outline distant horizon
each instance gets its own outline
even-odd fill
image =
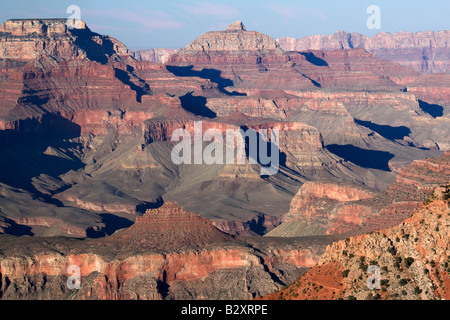
[[[450,29],[443,29],[441,30],[425,30],[414,32],[407,31],[401,30],[393,32],[388,32],[382,31],[373,35],[369,36],[369,35],[357,32],[351,32],[344,30],[337,30],[333,33],[329,34],[316,34],[306,35],[302,37],[297,38],[286,36],[281,37],[277,38],[272,38],[277,41],[280,39],[285,38],[300,39],[309,37],[314,36],[331,36],[339,32],[343,32],[351,34],[355,34],[355,33],[363,35],[372,38],[380,34],[386,34],[407,33],[416,34],[426,32],[439,32],[450,31]],[[142,48],[127,48],[132,51],[150,50],[155,49],[171,49],[175,50],[180,49],[189,44],[196,39],[193,39],[181,47],[177,48],[160,47]],[[205,32],[202,34],[212,31],[221,31],[219,30],[210,30]],[[257,30],[246,30],[249,31],[259,31]],[[88,28],[90,26],[87,24]],[[121,39],[116,39],[119,40]],[[244,23],[245,26],[245,22]]]
[[[430,0],[425,2],[417,0],[410,1],[400,0],[394,2],[385,0],[349,0],[337,3],[329,0],[318,0],[313,3],[300,0],[287,0],[283,1],[267,0],[248,0],[244,1],[232,0],[225,2],[218,0],[167,0],[163,2],[136,0],[125,3],[117,0],[98,0],[94,1],[84,0],[62,0],[58,1],[44,0],[37,2],[29,0],[16,1],[3,3],[0,20],[4,22],[11,19],[49,19],[55,16],[59,19],[69,18],[68,7],[74,4],[80,8],[82,20],[96,33],[112,36],[122,42],[132,51],[159,48],[180,49],[205,32],[225,30],[228,25],[240,19],[247,26],[247,30],[254,30],[270,36],[275,39],[286,37],[298,39],[315,35],[331,35],[338,31],[361,34],[370,37],[380,33],[393,34],[399,32],[408,32],[415,33],[427,31],[444,31],[450,29],[450,25],[447,15],[450,10],[450,1]],[[381,11],[381,24],[379,29],[369,29],[365,23],[371,15],[367,11],[372,4],[378,6]]]
[[[360,34],[372,38],[380,34],[386,34],[407,33],[416,34],[426,32],[439,32],[450,31],[450,29],[443,29],[441,30],[425,30],[414,32],[402,30],[391,32],[381,31],[373,35],[368,35],[363,33],[357,32],[352,32],[344,30],[337,30],[333,33],[329,34],[316,34],[306,35],[302,37],[298,38],[288,36],[284,36],[277,38],[273,39],[277,41],[280,39],[285,38],[300,39],[312,36],[331,36],[339,32],[343,32],[351,34]],[[134,48],[126,47],[131,51],[137,51],[157,49],[172,49],[174,50],[181,49],[196,39],[192,39],[184,45],[180,47],[176,48],[162,47]],[[0,25],[8,21],[19,20],[66,20],[66,18],[51,18],[45,17],[47,18],[12,18],[7,20],[0,23]],[[82,19],[85,23],[88,28],[95,33],[102,34],[102,35],[111,36],[110,34],[105,34],[97,31],[90,27],[88,23],[87,23]],[[221,30],[210,30],[202,33],[202,34],[213,31],[223,31]],[[123,42],[120,38],[115,38],[120,41]],[[260,31],[258,30],[246,30],[249,31]],[[244,25],[245,25],[245,21],[242,21]],[[225,30],[226,28],[222,29]],[[197,35],[200,36],[201,34]]]

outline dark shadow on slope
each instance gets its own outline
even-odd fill
[[[162,278],[157,280],[157,290],[158,292],[161,296],[163,300],[165,300],[169,294],[169,290],[170,286],[167,282],[167,275],[166,271],[163,271]]]
[[[434,118],[442,117],[443,115],[444,108],[442,106],[435,104],[430,104],[424,101],[420,100],[418,100],[421,110],[428,114]]]
[[[39,118],[32,118],[17,120],[15,125],[16,130],[8,129],[10,130],[0,130],[0,146],[5,147],[8,143],[12,144],[38,138],[43,140],[52,139],[52,140],[59,139],[71,139],[79,137],[81,134],[81,127],[77,124],[57,114],[46,113]]]
[[[95,61],[101,64],[106,64],[108,61],[108,56],[112,56],[114,52],[113,47],[113,43],[108,39],[103,37],[99,34],[95,33],[88,29],[73,29],[69,31],[76,37],[75,45],[76,45],[86,52],[87,58],[90,60]],[[101,38],[103,46],[91,40],[93,36],[97,36]]]
[[[140,82],[141,86],[139,86],[132,82],[131,81],[130,71],[126,71],[116,68],[114,68],[115,73],[115,77],[121,81],[123,83],[129,86],[131,90],[132,90],[136,92],[136,101],[139,103],[143,102],[142,101],[142,96],[148,94],[148,93],[150,89],[148,84],[139,79],[139,84]],[[130,69],[129,65],[127,69]]]
[[[250,230],[255,233],[261,236],[265,235],[267,232],[267,227],[263,224],[265,224],[266,216],[264,215],[260,215],[247,222],[247,224]]]
[[[364,149],[351,145],[338,145],[334,144],[326,146],[329,151],[333,153],[347,161],[349,161],[359,166],[370,169],[377,169],[385,171],[391,171],[388,164],[390,160],[395,156],[388,152],[383,151],[371,150]]]
[[[67,140],[80,136],[80,127],[66,119],[56,115],[47,114],[41,120],[31,119],[20,121],[17,131],[0,132],[0,147],[2,151],[0,154],[0,166],[3,168],[0,171],[0,182],[4,183],[13,187],[23,189],[31,192],[39,196],[44,197],[34,187],[32,183],[32,178],[45,174],[58,180],[60,175],[72,170],[76,171],[84,167],[83,162],[68,150],[74,150],[79,148],[80,144]],[[55,152],[60,152],[68,157],[49,154],[44,153],[51,146]],[[52,199],[44,199],[49,202]],[[53,203],[59,207],[59,203]]]
[[[50,100],[49,96],[44,93],[43,95],[39,95],[43,93],[42,92],[30,89],[28,89],[23,91],[23,97],[19,98],[18,101],[19,104],[28,104],[37,106],[41,106],[45,104]]]
[[[311,63],[317,66],[329,66],[327,62],[324,60],[316,56],[311,52],[300,52],[298,53],[304,56],[305,56],[306,60]]]
[[[409,128],[405,126],[395,127],[387,125],[379,125],[370,121],[363,121],[361,120],[355,119],[355,123],[356,123],[369,129],[374,131],[383,137],[390,140],[403,139],[408,136],[412,132]]]
[[[166,66],[167,70],[177,76],[182,77],[198,77],[203,79],[207,79],[214,83],[217,83],[219,91],[227,95],[232,96],[246,96],[246,94],[241,93],[234,91],[230,92],[225,89],[227,87],[233,86],[234,84],[232,80],[224,78],[222,78],[220,70],[212,69],[203,69],[202,71],[198,71],[192,70],[193,66],[182,67],[178,66]]]
[[[105,225],[105,227],[102,231],[106,233],[107,235],[111,235],[118,230],[126,228],[128,228],[135,223],[134,222],[126,218],[120,217],[113,214],[98,214],[102,217],[102,221]]]
[[[144,202],[136,207],[136,212],[140,213],[141,214],[145,214],[147,211],[148,210],[160,208],[164,203],[162,197],[160,197],[154,202]]]
[[[207,102],[207,98],[200,96],[196,96],[192,95],[192,92],[191,92],[179,98],[181,103],[182,108],[183,108],[187,111],[192,113],[196,115],[202,116],[206,118],[216,118],[217,116],[218,115],[206,106]]]
[[[110,57],[115,54],[114,47],[114,43],[109,38],[93,32],[88,29],[74,29],[70,31],[76,38],[75,44],[84,51],[85,51],[88,59],[104,65],[108,63]],[[136,99],[140,104],[142,96],[149,93],[149,86],[142,79],[136,78],[140,85],[133,83],[130,76],[133,72],[133,68],[131,66],[127,66],[127,72],[117,68],[114,68],[115,73],[115,77],[125,84],[129,86],[132,90],[136,92]],[[95,36],[100,37],[102,41],[101,45],[91,39]]]
[[[322,85],[318,82],[310,78],[305,75],[305,77],[309,79],[314,85],[315,86],[319,88],[322,88]]]
[[[271,163],[267,163],[267,159],[272,159],[272,151],[279,153],[274,157],[278,162],[279,167],[286,167],[287,156],[286,153],[280,151],[279,147],[270,141],[266,141],[260,133],[256,130],[250,129],[246,126],[241,126],[241,130],[246,134],[245,139],[245,149],[247,158],[255,160],[260,164],[265,167],[270,167]],[[252,148],[256,151],[256,156],[251,152]],[[272,134],[268,133],[268,138],[271,139],[271,135]],[[262,160],[261,156],[268,158]],[[267,178],[267,176],[262,176],[262,178]],[[264,145],[265,149],[260,148]]]
[[[6,234],[7,234],[19,237],[22,236],[34,236],[34,232],[31,232],[32,228],[28,226],[24,225],[17,224],[16,222],[10,219],[6,218],[5,217],[5,222],[7,222],[12,227],[10,227],[6,230]]]

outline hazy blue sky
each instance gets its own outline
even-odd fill
[[[257,30],[276,38],[287,36],[298,38],[309,35],[320,34],[332,34],[338,30],[363,33],[371,36],[379,32],[442,30],[449,29],[450,0],[409,1],[401,0],[378,1],[374,0],[317,0],[313,1],[293,0],[276,1],[272,0],[163,0],[159,1],[129,0],[60,0],[56,1],[44,0],[19,0],[11,1],[1,0],[0,20],[3,22],[11,18],[41,18],[70,17],[66,12],[68,5],[78,5],[81,10],[81,17],[93,31],[116,37],[131,49],[162,47],[179,48],[190,42],[202,33],[213,30],[224,30],[228,24],[241,19],[246,25],[248,30]],[[369,16],[366,12],[369,5],[378,5],[381,9],[381,30],[369,30],[365,24]]]

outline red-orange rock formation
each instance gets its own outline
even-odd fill
[[[432,103],[441,104],[445,106],[447,105],[450,98],[450,91],[449,87],[450,81],[450,73],[441,73],[443,74],[422,75],[413,82],[408,84],[407,83],[408,91],[413,93],[420,99],[427,102]]]
[[[203,247],[209,243],[231,241],[231,237],[214,227],[208,219],[200,217],[199,215],[185,211],[174,203],[166,203],[158,209],[149,210],[141,217],[136,218],[135,224],[129,228],[119,232],[113,236],[111,240],[118,242],[129,247],[146,247],[159,250],[167,251],[178,250],[184,247]]]
[[[250,299],[273,291],[285,284],[290,283],[307,268],[315,264],[323,251],[325,242],[301,241],[291,244],[270,241],[249,243],[237,242],[219,245],[211,244],[198,248],[193,247],[179,248],[175,251],[156,252],[147,246],[127,246],[123,242],[119,244],[115,235],[110,239],[85,241],[54,238],[52,243],[42,239],[29,243],[27,238],[20,238],[18,242],[7,236],[2,236],[2,255],[0,259],[0,298],[5,299],[83,299],[120,300],[133,299],[151,300],[170,299]],[[80,269],[81,287],[78,291],[67,288],[68,266],[76,266]],[[21,249],[32,246],[33,254]],[[197,230],[188,230],[194,236]],[[141,221],[141,226],[146,229],[145,222]],[[58,251],[53,250],[53,246],[58,246]],[[173,229],[179,225],[168,227]]]
[[[267,297],[271,299],[356,299],[360,300],[369,299],[419,299],[423,300],[436,299],[450,299],[450,280],[449,276],[450,252],[450,242],[448,229],[450,209],[449,204],[450,184],[443,187],[437,188],[430,200],[410,218],[398,226],[368,234],[354,237],[334,243],[327,248],[318,265],[311,270],[290,287]],[[369,266],[377,267],[379,271],[379,282],[373,281],[375,277],[367,272]]]
[[[446,152],[441,156],[430,159],[416,160],[409,166],[400,171],[394,184],[387,189],[385,193],[368,201],[374,212],[378,212],[377,216],[373,216],[366,222],[367,226],[366,231],[371,228],[374,229],[380,229],[397,225],[402,221],[410,217],[413,212],[422,206],[423,202],[428,198],[437,187],[450,181],[450,152]],[[357,231],[361,233],[362,229]]]
[[[353,186],[347,186],[340,184],[313,182],[304,184],[291,203],[291,208],[284,221],[281,225],[269,233],[268,236],[293,236],[327,234],[355,233],[360,234],[396,225],[408,217],[422,205],[423,201],[427,199],[436,187],[450,180],[450,153],[448,152],[441,156],[433,159],[416,160],[409,166],[400,171],[394,184],[389,187],[385,192],[375,192]]]
[[[316,181],[315,182],[306,182],[292,200],[290,210],[281,225],[267,234],[267,236],[281,236],[286,237],[343,233],[359,225],[370,215],[371,211],[361,206],[352,204],[352,202],[370,198],[375,194],[368,189],[361,187],[339,183]],[[341,206],[340,203],[345,203],[345,206]]]

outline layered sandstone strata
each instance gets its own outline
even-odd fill
[[[408,217],[422,205],[423,201],[427,199],[436,187],[450,180],[449,151],[443,155],[434,159],[415,160],[411,165],[401,170],[396,179],[395,183],[384,192],[374,192],[364,188],[338,183],[313,182],[304,184],[292,201],[290,210],[282,224],[267,235],[270,236],[290,236],[336,234],[348,233],[361,234],[396,225]],[[337,191],[340,195],[336,195]]]
[[[448,57],[448,45],[450,34],[448,30],[434,32],[426,31],[416,33],[404,32],[399,32],[391,34],[387,33],[380,33],[371,38],[361,34],[339,31],[330,36],[324,35],[311,36],[300,39],[287,38],[282,38],[277,41],[284,50],[292,51],[321,50],[327,51],[346,49],[361,48],[373,53],[379,58],[389,60],[398,63],[422,73],[432,73],[449,72],[450,64]]]
[[[74,239],[53,238],[51,242],[41,239],[27,244],[28,238],[21,238],[17,241],[7,235],[2,237],[2,256],[0,260],[1,279],[0,298],[5,299],[146,299],[150,300],[169,299],[247,299],[266,294],[291,282],[306,269],[316,264],[326,244],[333,239],[300,239],[291,243],[270,240],[245,242],[226,235],[215,228],[209,221],[194,214],[186,212],[171,202],[158,209],[150,210],[129,229],[118,232],[109,238],[83,241]],[[67,268],[74,265],[80,269],[81,287],[78,291],[69,289],[66,283],[68,277]],[[22,250],[31,246],[34,251]]]
[[[268,119],[248,118],[244,117],[247,121],[241,123],[242,116],[232,115],[231,117],[214,120],[201,120],[202,137],[207,130],[217,130],[223,134],[225,143],[227,131],[237,132],[242,129],[243,134],[248,133],[247,130],[252,130],[258,133],[262,130],[267,131],[269,142],[272,136],[272,130],[278,130],[279,134],[279,150],[283,155],[282,164],[300,170],[307,170],[313,168],[319,169],[325,166],[333,166],[343,160],[333,155],[324,149],[322,137],[319,131],[315,128],[300,122],[291,122],[271,121]],[[145,144],[161,141],[171,141],[172,133],[176,130],[184,129],[191,134],[191,141],[194,142],[195,120],[148,120],[143,125],[143,139]]]
[[[214,227],[209,220],[194,213],[186,212],[175,204],[170,202],[157,209],[149,209],[142,217],[137,217],[134,225],[127,229],[115,234],[113,240],[129,247],[146,247],[159,250],[178,250],[184,247],[201,247],[216,242],[232,241],[232,238]]]
[[[69,29],[67,26],[67,19],[16,19],[9,20],[0,26],[0,59],[7,59],[30,60],[34,58],[37,53],[43,52],[50,55],[67,59],[78,59],[91,58],[96,60],[105,58],[114,54],[123,55],[128,55],[128,49],[120,42],[115,39],[108,36],[103,36],[92,32],[82,20],[78,25],[76,29]]]
[[[285,237],[294,236],[320,235],[332,233],[341,233],[358,225],[367,218],[364,216],[372,212],[357,205],[355,207],[350,203],[365,199],[371,198],[375,193],[366,188],[348,184],[318,181],[305,183],[292,200],[290,210],[286,216],[283,224],[266,235],[269,236],[281,236]],[[340,203],[347,203],[345,210],[341,209]],[[349,209],[354,207],[354,211]]]
[[[224,32],[220,31],[215,31],[209,32],[201,36],[188,45],[183,48],[180,53],[183,55],[186,54],[196,54],[200,51],[210,52],[219,51],[276,51],[281,53],[281,49],[274,39],[257,31],[247,31],[245,27],[241,21],[237,21],[229,26]]]
[[[268,297],[270,298],[293,299],[354,299],[362,300],[381,299],[430,300],[450,298],[450,281],[449,274],[450,242],[448,230],[450,209],[449,208],[449,184],[445,186],[437,188],[430,200],[411,217],[398,226],[368,234],[343,240],[330,245],[316,266],[289,288]],[[379,281],[367,271],[369,266],[379,268]],[[369,282],[373,287],[367,286]]]
[[[141,83],[131,72],[123,71],[112,65],[104,65],[90,60],[61,60],[42,53],[21,67],[5,68],[6,80],[4,80],[5,106],[0,116],[0,128],[21,131],[27,131],[39,130],[39,123],[45,122],[45,118],[53,115],[57,115],[79,126],[81,133],[91,133],[98,134],[107,132],[108,128],[115,127],[118,131],[129,132],[140,125],[143,121],[152,117],[163,109],[168,107],[181,108],[179,100],[165,95],[154,95],[147,84]],[[124,110],[124,104],[129,105],[130,109]],[[122,75],[130,79],[125,80]],[[136,80],[137,85],[131,81]]]

